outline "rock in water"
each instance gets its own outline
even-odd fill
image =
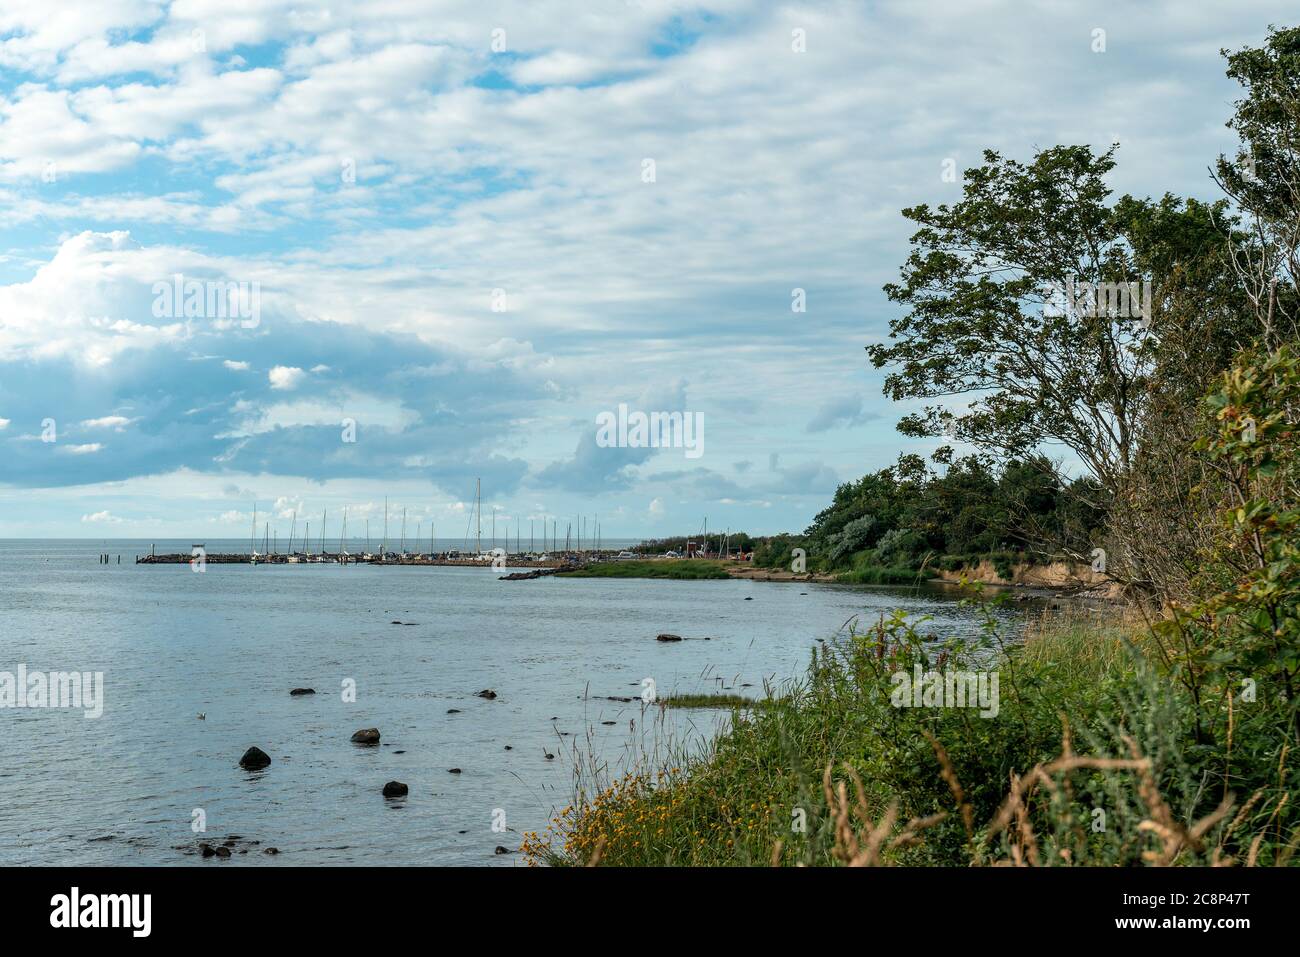
[[[490,700],[495,699],[497,696],[496,692],[490,689],[484,689],[476,694],[478,697]]]
[[[497,855],[503,855],[512,853],[512,851],[507,848],[503,846],[497,845],[494,852]]]
[[[249,748],[241,758],[239,763],[241,767],[250,770],[254,770],[264,768],[270,764],[272,759],[266,753],[256,746]]]
[[[351,740],[353,743],[366,744],[377,744],[380,740],[381,735],[378,729],[374,728],[359,730],[352,735]]]
[[[295,688],[290,691],[290,695],[292,696],[311,695],[316,693],[313,688]]]
[[[389,798],[406,796],[409,790],[407,785],[403,783],[395,781],[390,781],[383,786],[383,796]]]
[[[682,636],[670,633],[660,633],[655,640],[663,642],[673,642],[682,641]]]

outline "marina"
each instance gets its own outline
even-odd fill
[[[199,546],[189,553],[157,553],[151,548],[149,554],[135,555],[135,564],[320,564],[396,566],[458,566],[507,568],[561,568],[600,561],[616,560],[617,550],[606,550],[602,552],[566,553],[558,555],[506,552],[503,548],[498,555],[490,551],[477,554],[464,554],[453,551],[440,553],[374,554],[364,552],[352,553],[208,553]]]

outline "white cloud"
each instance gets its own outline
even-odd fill
[[[341,428],[345,419],[356,421],[359,432],[374,428],[395,432],[400,432],[419,422],[420,418],[416,412],[403,406],[400,400],[345,390],[327,397],[273,403],[259,410],[240,424],[239,431],[241,435],[255,435],[281,428],[309,426],[325,426]]]
[[[124,520],[113,515],[109,511],[105,510],[91,514],[83,515],[81,519],[83,523],[115,524],[119,524]]]
[[[102,450],[104,446],[100,443],[88,443],[75,445],[61,446],[62,450],[69,454],[78,455],[85,455],[97,453]]]
[[[277,365],[271,369],[267,376],[272,388],[278,390],[292,390],[297,388],[305,378],[306,374],[300,367],[290,367]]]
[[[344,416],[398,435],[420,418],[387,390],[408,373],[435,395],[457,365],[404,371],[373,385],[335,351],[282,349],[280,317],[415,337],[498,369],[545,373],[551,399],[507,408],[517,431],[492,437],[540,468],[575,449],[574,409],[610,408],[632,383],[660,383],[692,374],[720,461],[757,461],[778,445],[803,466],[742,475],[753,494],[807,498],[896,456],[900,441],[878,417],[880,377],[854,360],[894,313],[878,291],[907,253],[903,206],[952,200],[960,187],[939,180],[942,159],[973,166],[985,145],[1022,158],[1037,146],[1123,140],[1116,190],[1215,195],[1204,166],[1228,141],[1222,124],[1235,91],[1217,51],[1260,41],[1266,23],[1293,19],[1293,4],[1252,0],[1189,14],[1180,2],[1014,4],[1000,0],[774,5],[748,0],[483,5],[480,0],[412,0],[375,9],[338,0],[249,2],[225,0],[18,0],[0,5],[0,228],[12,231],[0,284],[0,376],[5,363],[71,362],[98,383],[129,375],[151,353],[249,356],[221,361],[237,394],[186,396],[186,406],[234,408],[250,436],[281,425],[335,425]],[[261,282],[264,324],[236,344],[199,343],[196,323],[152,317],[150,284],[177,273]],[[624,501],[630,515],[659,514],[683,495],[641,485],[638,474]],[[124,407],[145,422],[156,412],[127,392],[66,415],[69,421]],[[1124,24],[1102,57],[1088,50],[1091,28],[1109,17]],[[434,469],[446,451],[414,446],[408,460]],[[807,289],[809,312],[790,314],[790,289]],[[792,27],[807,30],[808,52],[790,51]],[[475,82],[490,70],[525,89]],[[488,47],[495,26],[506,28],[504,55]],[[656,160],[657,182],[641,182],[642,159]],[[338,392],[347,381],[365,383],[375,396]],[[18,404],[5,410],[21,422],[40,421]],[[147,223],[148,247],[124,229]],[[495,288],[505,290],[508,309],[492,311]],[[355,163],[356,182],[342,182],[342,161]],[[283,477],[257,477],[265,495]],[[258,48],[255,67],[233,53]],[[465,406],[448,394],[446,419]],[[556,512],[576,504],[557,493]]]
[[[81,425],[86,428],[110,428],[120,432],[126,425],[130,424],[132,420],[126,417],[115,415],[86,420],[82,421]]]

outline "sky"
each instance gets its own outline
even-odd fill
[[[356,534],[389,507],[442,538],[463,536],[480,478],[485,519],[521,528],[583,516],[609,540],[728,528],[758,534],[804,530],[840,484],[942,443],[903,438],[894,425],[910,406],[885,399],[864,347],[883,340],[898,309],[881,292],[908,255],[907,205],[958,200],[961,187],[943,172],[977,165],[986,147],[1023,160],[1055,144],[1119,145],[1116,193],[1218,197],[1207,167],[1235,144],[1224,124],[1238,89],[1224,75],[1220,49],[1260,43],[1269,25],[1294,26],[1294,4],[949,0],[785,4],[741,1],[580,0],[572,3],[220,0],[3,0],[0,4],[0,537],[235,538],[248,535],[254,506],[282,535],[327,510]],[[696,426],[695,446],[651,448],[601,437],[597,422],[620,410],[680,413]]]

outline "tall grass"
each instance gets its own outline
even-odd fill
[[[991,612],[980,641],[940,644],[898,615],[863,633],[849,632],[815,653],[804,679],[769,695],[763,707],[734,710],[729,729],[701,751],[673,744],[614,779],[579,775],[574,804],[559,815],[545,834],[528,834],[522,847],[531,863],[659,866],[902,864],[914,865],[1283,864],[1292,861],[1300,836],[1290,797],[1300,782],[1287,760],[1290,745],[1276,723],[1260,720],[1246,738],[1212,748],[1191,743],[1187,702],[1179,687],[1146,660],[1144,631],[1132,623],[1077,616],[1034,622],[1023,642],[1008,646]],[[892,674],[915,666],[941,671],[959,668],[996,670],[1000,676],[1000,711],[995,719],[954,707],[899,708],[891,704]]]

